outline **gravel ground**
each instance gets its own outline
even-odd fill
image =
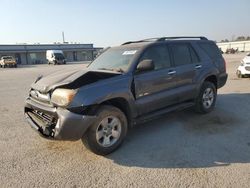
[[[219,90],[216,108],[212,113],[205,115],[198,115],[189,109],[181,112],[172,113],[161,118],[136,127],[130,130],[127,138],[121,148],[114,153],[106,157],[97,156],[85,149],[81,142],[69,142],[49,141],[38,136],[23,119],[23,108],[24,100],[30,85],[39,74],[48,74],[63,69],[70,69],[73,65],[83,69],[85,65],[80,64],[56,66],[41,65],[20,67],[16,69],[0,69],[0,154],[0,187],[249,187],[250,183],[250,89],[250,78],[239,79],[234,75],[240,60],[245,54],[236,55],[225,55],[229,78],[226,86]]]

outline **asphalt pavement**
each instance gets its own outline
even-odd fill
[[[45,75],[54,72],[78,66],[82,70],[87,65],[81,64],[73,64],[57,66],[40,65],[22,66],[16,69],[0,69],[0,177],[1,187],[144,187],[220,187],[249,187],[250,183],[250,84],[250,78],[237,79],[235,72],[244,54],[225,55],[229,77],[226,86],[219,90],[216,107],[212,113],[205,115],[196,114],[191,108],[184,111],[171,113],[155,120],[135,127],[129,130],[127,138],[119,150],[105,157],[95,155],[86,149],[80,141],[74,142],[50,141],[40,137],[23,119],[23,106],[30,84],[41,74]]]

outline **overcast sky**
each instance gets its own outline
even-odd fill
[[[117,45],[126,41],[153,37],[187,35],[204,35],[211,39],[219,41],[226,38],[230,40],[234,37],[241,35],[250,36],[250,0],[239,0],[235,1],[227,0],[130,0],[68,0],[0,0],[1,9],[0,14],[0,44],[31,43],[45,43],[62,42],[62,31],[65,31],[65,39],[69,42],[92,43],[97,47],[103,47]]]

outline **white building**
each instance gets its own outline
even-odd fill
[[[221,42],[217,43],[218,47],[221,48],[222,51],[225,52],[226,52],[227,49],[231,49],[232,48],[236,50],[237,48],[238,50],[239,51],[246,52],[250,51],[250,41],[236,41],[232,42]]]

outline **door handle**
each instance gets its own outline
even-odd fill
[[[195,65],[195,69],[199,69],[202,68],[202,65]]]
[[[176,71],[172,70],[173,71],[169,71],[168,74],[168,75],[172,75],[176,74]]]

